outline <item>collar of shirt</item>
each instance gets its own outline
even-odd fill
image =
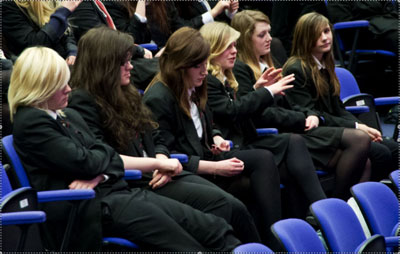
[[[313,55],[313,57],[316,62],[318,66],[318,68],[319,70],[324,69],[326,68],[324,64],[322,63]]]
[[[51,116],[55,121],[57,117],[57,113],[54,111],[46,109],[45,112]]]
[[[188,95],[190,99],[192,94],[195,90],[195,87],[191,88],[188,89]]]
[[[269,68],[268,64],[260,62],[259,61],[259,65],[262,72],[267,69]]]

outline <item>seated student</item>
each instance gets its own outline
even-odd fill
[[[159,146],[164,142],[160,138],[152,140],[152,132],[157,124],[151,119],[149,110],[142,104],[139,92],[130,84],[129,73],[132,68],[130,62],[134,46],[132,37],[128,34],[115,31],[105,27],[89,30],[80,40],[78,46],[79,54],[76,61],[70,83],[73,88],[68,107],[77,110],[87,123],[89,127],[98,138],[111,146],[122,156],[132,156],[132,167],[144,171],[155,170],[152,176],[143,176],[146,185],[150,185],[155,193],[159,194],[184,203],[204,212],[211,213],[225,219],[231,225],[239,238],[243,242],[249,242],[258,241],[257,237],[251,238],[256,229],[252,218],[243,204],[238,200],[215,185],[201,177],[189,172],[183,172],[179,175],[171,178],[171,174],[162,172],[157,169],[178,167],[176,159],[169,159],[164,154],[158,153]],[[137,181],[132,182],[137,185]]]
[[[80,223],[74,226],[68,251],[101,251],[101,238],[108,236],[121,237],[136,243],[144,250],[161,251],[231,251],[241,242],[234,236],[231,226],[223,219],[211,214],[207,214],[179,202],[140,188],[129,188],[128,184],[123,180],[124,168],[132,168],[132,159],[119,155],[114,149],[97,139],[80,115],[74,110],[65,108],[68,103],[68,95],[71,90],[68,84],[70,76],[69,69],[65,61],[53,50],[43,47],[33,47],[25,50],[19,57],[14,65],[8,97],[11,115],[14,124],[13,131],[15,149],[21,159],[33,188],[39,191],[45,190],[91,188],[97,193],[95,198],[81,202],[78,212]],[[40,207],[47,215],[47,220],[44,225],[46,248],[51,250],[58,249],[71,205],[68,201],[56,203],[42,203]],[[160,172],[175,174],[179,172],[175,167],[159,168]]]
[[[16,58],[25,48],[38,45],[49,47],[55,50],[67,61],[68,65],[73,65],[76,57],[76,43],[74,37],[68,34],[68,26],[67,19],[75,9],[82,1],[55,1],[56,7],[53,7],[50,1],[21,1],[16,0],[12,1],[1,1],[3,19],[2,20],[3,35],[5,40],[4,49],[7,57],[11,59]]]
[[[236,60],[236,41],[241,34],[225,23],[215,22],[204,25],[200,30],[200,34],[211,44],[211,53],[207,63],[209,73],[207,77],[208,93],[208,103],[214,115],[214,121],[219,127],[224,136],[234,142],[235,146],[245,149],[267,149],[273,153],[276,165],[280,167],[282,173],[285,168],[289,174],[287,178],[299,185],[309,204],[326,197],[317,177],[312,160],[302,137],[296,134],[284,134],[261,136],[257,136],[256,129],[252,120],[252,116],[263,110],[273,103],[273,96],[291,87],[290,83],[295,79],[292,75],[275,81],[279,72],[275,70],[268,75],[264,75],[254,84],[255,90],[243,96],[237,95],[238,84],[232,71]]]
[[[165,44],[171,34],[178,29],[185,25],[183,21],[179,16],[177,11],[172,1],[149,1],[143,0],[141,1],[104,1],[104,4],[115,23],[117,29],[131,34],[135,39],[136,43],[148,43],[152,41],[160,48],[164,47]]]
[[[183,165],[186,170],[202,175],[236,196],[241,196],[255,217],[256,224],[264,242],[273,249],[278,249],[279,245],[270,230],[269,226],[281,218],[280,187],[279,174],[272,153],[263,149],[240,150],[235,148],[231,150],[229,144],[223,137],[220,131],[213,126],[212,114],[207,105],[207,87],[205,81],[207,74],[206,65],[210,50],[209,44],[198,31],[192,28],[185,27],[178,30],[171,36],[166,45],[164,53],[160,56],[160,72],[146,90],[143,99],[146,105],[150,108],[159,124],[157,135],[161,135],[165,141],[165,150],[160,152],[174,151],[189,154],[189,162]],[[239,184],[246,179],[250,181],[250,186]]]
[[[178,11],[179,15],[185,22],[189,26],[198,29],[203,25],[214,21],[215,20],[220,21],[224,21],[229,23],[232,18],[237,12],[239,8],[239,0],[232,0],[228,1],[224,0],[213,0],[209,1],[205,0],[199,1],[174,1],[174,5],[175,5]]]
[[[297,108],[308,116],[313,115],[318,116],[318,121],[316,121],[316,126],[323,126],[340,127],[330,133],[331,137],[335,136],[342,146],[347,147],[355,152],[358,146],[365,145],[360,139],[368,133],[371,141],[370,149],[362,153],[342,153],[348,163],[358,164],[362,161],[356,160],[366,157],[370,158],[372,166],[371,175],[371,179],[376,180],[380,180],[385,177],[396,167],[398,160],[398,145],[396,142],[382,139],[382,135],[379,131],[364,124],[348,111],[346,111],[340,98],[340,85],[334,69],[335,68],[333,56],[332,37],[331,25],[326,17],[315,12],[313,12],[302,16],[296,24],[293,42],[292,55],[283,68],[283,75],[295,74],[296,79],[293,83],[294,87],[286,93],[286,97],[290,105]],[[360,179],[354,175],[354,177],[348,176],[349,185],[357,183]],[[346,174],[345,168],[341,168],[340,172]],[[395,154],[391,157],[391,151]]]
[[[308,115],[304,112],[290,106],[286,100],[285,96],[276,95],[274,98],[274,105],[253,116],[254,123],[259,127],[273,127],[278,128],[280,132],[290,132],[301,133],[309,150],[315,164],[321,167],[330,169],[335,167],[336,183],[333,192],[334,197],[344,198],[349,196],[349,188],[359,179],[364,170],[366,175],[364,180],[367,180],[370,172],[370,165],[365,155],[369,148],[369,138],[367,135],[353,136],[356,142],[352,143],[347,143],[342,140],[339,135],[332,135],[332,133],[339,133],[336,127],[317,127],[319,122],[318,115],[312,114]],[[270,32],[271,28],[269,18],[259,11],[246,10],[237,14],[232,21],[232,27],[238,30],[241,34],[237,44],[238,54],[238,58],[242,61],[237,61],[233,70],[239,84],[238,94],[242,96],[254,91],[253,85],[261,76],[264,69],[270,68],[274,68],[275,64],[272,48]]]

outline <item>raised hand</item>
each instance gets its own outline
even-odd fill
[[[282,78],[277,82],[273,84],[268,86],[269,90],[274,94],[279,94],[284,95],[284,90],[294,87],[293,86],[288,84],[292,82],[295,80],[294,75],[295,74],[291,74]]]
[[[76,9],[83,0],[64,0],[66,1],[61,1],[61,6],[62,6],[68,9],[72,12]]]
[[[257,89],[260,87],[265,86],[269,86],[275,83],[279,80],[281,79],[280,73],[282,72],[282,68],[275,69],[274,67],[270,67],[262,74],[253,87],[255,88],[253,89]]]
[[[219,0],[218,2],[210,12],[213,17],[214,18],[218,16],[220,14],[226,9],[229,8],[231,4],[229,0]]]

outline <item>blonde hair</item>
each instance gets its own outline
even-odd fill
[[[241,35],[237,42],[238,58],[242,61],[250,66],[254,73],[255,78],[257,79],[261,76],[262,72],[259,62],[260,61],[255,54],[253,45],[252,41],[252,37],[254,33],[256,23],[263,22],[270,24],[270,19],[263,13],[259,11],[253,10],[245,10],[240,12],[235,15],[231,22],[231,26],[235,29],[241,33]],[[268,65],[270,67],[274,67],[273,61],[270,53],[269,53],[261,57]]]
[[[211,53],[208,59],[207,64],[207,69],[210,70],[212,75],[215,76],[223,83],[224,76],[226,77],[232,88],[236,91],[238,90],[238,84],[233,74],[232,70],[225,70],[225,73],[222,73],[221,66],[215,62],[215,58],[222,54],[229,46],[233,42],[234,42],[240,37],[240,33],[228,25],[224,23],[220,22],[214,22],[203,25],[200,31],[201,34],[210,44]]]
[[[40,27],[42,27],[47,23],[49,22],[50,18],[50,17],[54,12],[60,5],[57,1],[51,1],[45,0],[47,1],[40,0],[42,1],[34,0],[30,1],[22,0],[14,0],[18,7],[26,9],[30,18]]]
[[[32,47],[24,50],[15,62],[11,76],[10,85],[8,92],[8,100],[10,111],[11,122],[19,106],[30,106],[42,109],[47,109],[47,100],[56,92],[64,87],[68,83],[70,76],[70,72],[67,64],[63,58],[58,53],[51,49],[44,47]]]
[[[318,97],[329,94],[329,85],[319,71],[318,66],[312,55],[312,51],[324,28],[325,28],[328,24],[332,31],[332,26],[328,19],[319,13],[311,12],[300,17],[295,27],[292,47],[291,56],[283,68],[292,64],[299,59],[304,73],[306,69],[311,71],[311,77],[316,86],[317,96]],[[339,96],[340,92],[340,85],[335,72],[335,67],[333,53],[333,46],[332,44],[330,51],[323,54],[321,63],[324,63],[330,77],[329,83],[333,85],[334,91],[333,95]]]

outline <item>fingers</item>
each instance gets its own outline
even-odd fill
[[[170,176],[166,175],[159,175],[162,176],[158,179],[159,180],[150,185],[151,187],[152,185],[152,189],[154,189],[159,188],[163,186],[171,180]]]

